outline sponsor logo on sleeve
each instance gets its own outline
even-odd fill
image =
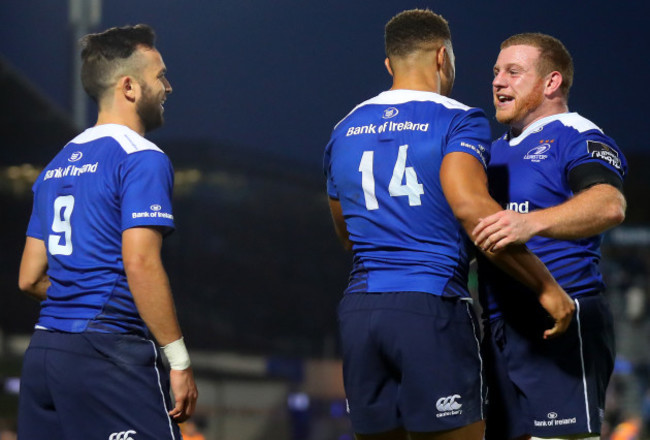
[[[601,142],[589,140],[587,140],[587,146],[588,152],[592,157],[603,161],[608,163],[615,168],[620,171],[621,169],[621,160],[617,151],[611,147]]]
[[[472,150],[478,154],[484,166],[487,166],[486,157],[486,151],[485,147],[479,144],[474,145],[463,141],[461,141],[460,145],[465,148]]]
[[[163,219],[168,219],[172,220],[174,219],[173,215],[167,212],[163,212],[163,207],[159,204],[153,204],[149,206],[149,211],[139,212],[132,212],[132,219],[140,218]]]

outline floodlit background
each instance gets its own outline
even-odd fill
[[[625,189],[629,205],[626,223],[607,235],[603,265],[617,325],[618,362],[608,397],[606,420],[610,431],[623,421],[650,420],[650,302],[648,288],[650,269],[650,212],[646,192],[650,185],[650,157],[645,133],[649,117],[648,61],[646,50],[650,35],[641,2],[573,1],[551,4],[526,0],[490,2],[450,1],[376,1],[146,0],[3,0],[0,4],[0,326],[0,440],[9,439],[14,428],[20,362],[38,313],[38,305],[17,290],[18,266],[31,205],[31,184],[48,160],[81,129],[94,123],[96,108],[79,90],[77,37],[113,26],[141,23],[153,25],[174,91],[165,104],[166,125],[148,136],[169,154],[176,168],[175,209],[178,230],[165,242],[164,260],[172,282],[180,319],[193,360],[201,392],[195,423],[207,440],[289,440],[351,439],[341,380],[335,309],[347,279],[351,257],[340,249],[329,221],[321,163],[331,128],[356,104],[390,87],[390,78],[383,68],[383,25],[404,8],[428,7],[449,19],[458,66],[453,98],[484,109],[491,118],[494,138],[504,131],[493,118],[491,91],[492,68],[501,41],[517,32],[540,31],[559,37],[573,54],[576,72],[569,108],[594,121],[624,149],[631,166]]]

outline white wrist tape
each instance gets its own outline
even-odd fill
[[[189,355],[184,342],[184,338],[183,337],[166,345],[162,347],[164,353],[169,362],[171,369],[176,370],[185,370],[191,365]]]

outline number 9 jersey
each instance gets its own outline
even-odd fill
[[[489,160],[490,132],[488,122],[482,110],[468,107],[458,102],[435,93],[409,90],[390,90],[360,104],[336,125],[325,151],[324,164],[329,198],[340,201],[350,240],[353,244],[354,262],[347,293],[413,291],[451,297],[468,297],[467,282],[469,240],[445,199],[439,176],[442,158],[450,152],[462,152],[472,155],[486,167]]]
[[[34,203],[27,235],[45,242],[48,260],[48,274],[51,284],[43,301],[37,326],[65,332],[126,332],[146,334],[146,328],[136,308],[128,286],[122,259],[122,231],[134,227],[159,227],[169,234],[174,228],[171,200],[173,181],[173,169],[167,156],[152,143],[125,126],[108,124],[90,128],[69,142],[45,168],[33,185]]]

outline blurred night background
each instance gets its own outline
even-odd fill
[[[147,136],[169,155],[177,172],[173,206],[178,230],[164,242],[164,260],[173,288],[180,321],[193,361],[201,392],[195,423],[207,440],[287,440],[351,439],[340,376],[336,307],[347,280],[352,256],[340,249],[329,218],[321,160],[332,127],[358,103],[390,87],[390,78],[383,66],[383,26],[402,9],[425,6],[443,15],[450,23],[456,57],[456,83],[452,97],[468,105],[484,108],[491,120],[494,138],[504,131],[494,119],[491,97],[492,68],[501,41],[516,32],[539,31],[561,38],[573,56],[576,71],[569,106],[601,127],[626,153],[630,166],[625,186],[628,208],[626,223],[606,235],[602,265],[617,326],[618,361],[608,396],[605,439],[616,439],[623,427],[646,431],[628,439],[646,437],[650,422],[650,210],[646,192],[650,187],[650,152],[641,131],[648,126],[650,93],[646,83],[650,65],[646,52],[650,39],[645,2],[570,1],[553,4],[528,1],[376,1],[146,0],[1,0],[0,11],[0,365],[0,440],[12,439],[21,357],[38,314],[38,304],[17,291],[17,273],[31,206],[31,185],[42,168],[69,139],[95,122],[96,106],[79,93],[77,40],[81,35],[127,24],[147,23],[155,28],[173,91],[165,106],[166,125]]]

